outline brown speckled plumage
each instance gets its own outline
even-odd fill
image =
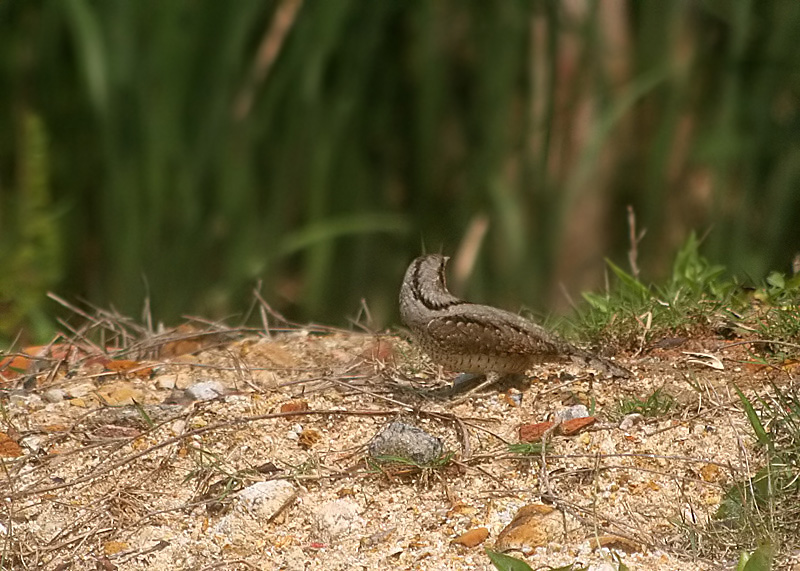
[[[437,363],[450,370],[472,373],[494,373],[501,374],[520,373],[537,363],[574,358],[617,376],[628,376],[628,371],[566,343],[540,326],[516,314],[489,306],[471,303],[453,296],[446,288],[445,269],[448,258],[437,253],[416,258],[408,268],[401,288],[399,301],[401,318],[423,350]]]

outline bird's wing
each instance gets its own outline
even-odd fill
[[[518,316],[508,313],[493,312],[490,319],[474,312],[434,317],[428,322],[426,328],[430,341],[445,351],[451,351],[456,347],[459,353],[472,354],[505,355],[559,355],[559,347],[553,338],[542,329]]]

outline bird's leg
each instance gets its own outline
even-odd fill
[[[460,392],[464,386],[469,385],[476,381],[482,381],[487,375],[480,373],[461,373],[455,377],[450,391],[454,394]]]
[[[462,402],[478,391],[497,382],[502,376],[495,372],[490,372],[485,375],[484,380],[474,387],[468,390],[460,397],[452,401],[453,405]],[[460,381],[458,377],[454,380],[453,389],[455,392],[457,385],[463,385],[466,381],[462,378]]]

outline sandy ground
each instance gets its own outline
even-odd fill
[[[768,373],[744,364],[742,347],[726,349],[724,340],[688,341],[681,346],[617,359],[634,372],[634,379],[607,379],[558,363],[533,371],[518,386],[501,386],[456,405],[443,390],[455,374],[438,370],[404,340],[391,336],[297,330],[268,336],[256,335],[165,348],[157,359],[127,363],[71,356],[6,384],[2,416],[7,447],[3,454],[2,505],[3,569],[151,569],[431,569],[494,569],[484,549],[509,546],[532,567],[573,565],[599,571],[616,569],[619,560],[633,570],[730,570],[737,553],[705,545],[703,532],[729,486],[754,470],[753,436],[733,390],[734,383],[749,391],[760,387]],[[438,466],[380,465],[369,460],[365,446],[382,427],[397,418],[441,438],[450,456]],[[548,433],[545,455],[511,449],[523,424],[544,422],[564,408],[583,403],[593,412],[597,422],[573,434]],[[660,387],[677,399],[671,411],[653,418],[630,419],[622,426],[614,412],[620,399],[647,396]],[[713,352],[725,367],[721,371],[690,361],[684,351]],[[501,533],[524,506],[534,506],[530,521],[518,531]],[[687,541],[693,528],[700,532],[696,549]]]

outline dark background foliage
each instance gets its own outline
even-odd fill
[[[453,284],[460,293],[514,309],[522,304],[542,313],[564,311],[569,295],[604,285],[604,255],[624,265],[629,245],[628,204],[647,233],[639,246],[639,261],[650,280],[664,275],[691,229],[704,237],[704,254],[737,274],[759,280],[770,268],[785,269],[800,246],[800,3],[782,0],[573,2],[507,0],[502,2],[302,0],[5,0],[0,3],[0,260],[1,336],[46,336],[55,310],[47,291],[136,314],[148,297],[156,318],[170,323],[189,311],[214,318],[242,313],[258,283],[267,302],[296,319],[340,323],[357,314],[363,297],[378,327],[396,321],[396,292],[406,264],[424,248],[454,254]]]

